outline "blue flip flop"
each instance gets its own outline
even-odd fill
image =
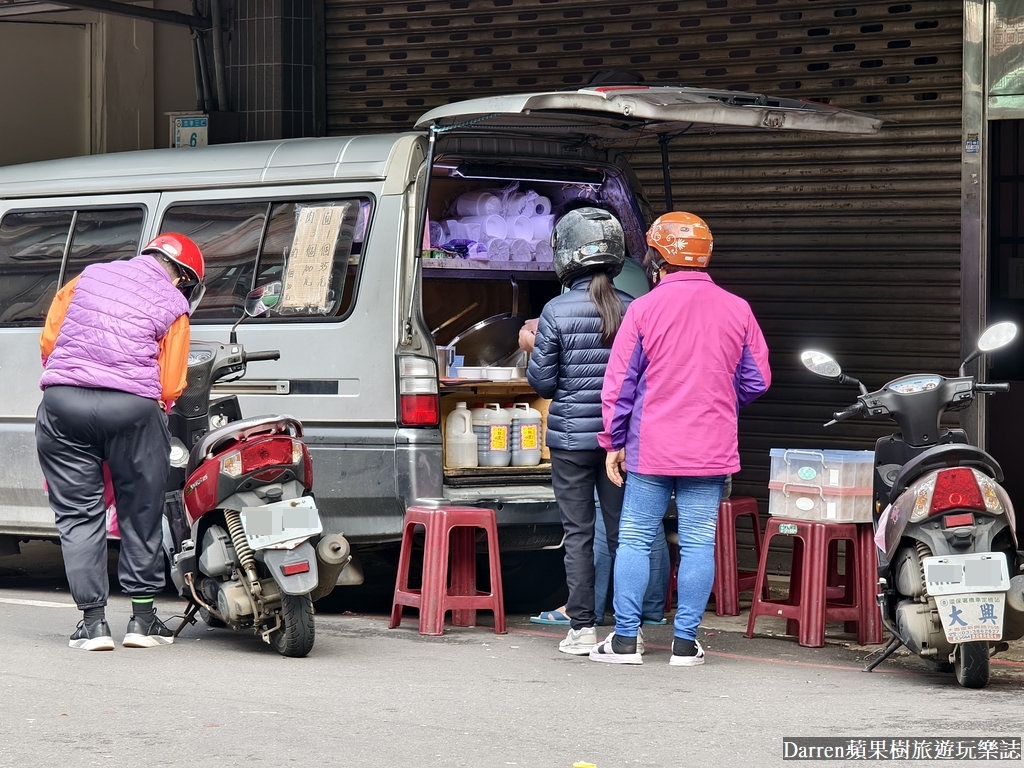
[[[570,623],[570,619],[566,614],[558,610],[540,612],[539,616],[534,616],[530,617],[529,621],[534,624],[568,626]]]

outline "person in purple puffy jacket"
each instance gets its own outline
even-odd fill
[[[109,590],[107,567],[107,529],[104,472],[108,472],[116,504],[120,544],[118,575],[121,587],[131,597],[132,613],[122,645],[139,648],[171,644],[174,636],[156,615],[154,596],[163,589],[162,514],[165,487],[169,471],[170,438],[165,412],[185,388],[190,336],[189,316],[203,294],[204,260],[195,242],[183,235],[168,233],[156,237],[133,259],[90,265],[58,291],[49,309],[40,342],[44,371],[39,383],[43,393],[35,424],[37,453],[54,513],[71,594],[84,616],[69,641],[70,648],[95,651],[115,648],[105,613]]]

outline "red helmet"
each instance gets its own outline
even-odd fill
[[[706,268],[710,260],[713,246],[713,237],[706,223],[698,216],[684,212],[671,212],[663,215],[654,221],[647,234],[647,243],[659,253],[662,259],[672,265],[688,267]]]
[[[141,250],[141,254],[161,256],[178,265],[189,279],[178,286],[189,302],[191,311],[197,306],[205,291],[203,283],[205,272],[205,263],[200,249],[192,239],[179,233],[165,233],[156,237]]]

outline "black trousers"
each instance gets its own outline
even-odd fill
[[[121,541],[118,575],[122,589],[129,595],[154,595],[164,588],[161,520],[165,488],[169,471],[169,435],[166,418],[157,401],[115,390],[52,386],[45,389],[37,414],[35,430],[39,462],[48,486],[50,506],[54,510],[70,591],[79,609],[105,606],[109,594],[103,466],[107,462],[114,488]]]
[[[595,612],[595,575],[593,549],[596,513],[595,490],[601,507],[609,551],[613,564],[618,542],[618,528],[622,505],[624,489],[613,484],[607,477],[605,467],[607,452],[602,449],[583,451],[568,451],[551,449],[550,453],[552,466],[552,486],[559,508],[564,531],[564,559],[568,592],[566,608],[573,629],[595,626],[597,619]]]

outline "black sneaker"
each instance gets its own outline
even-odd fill
[[[83,619],[80,621],[76,630],[71,636],[69,642],[70,648],[92,651],[98,651],[113,650],[115,646],[111,634],[110,628],[106,621],[101,621],[88,626]]]
[[[132,616],[128,624],[125,636],[122,643],[123,647],[144,648],[173,644],[174,640],[172,631],[167,628],[155,614],[148,625],[141,619]]]

